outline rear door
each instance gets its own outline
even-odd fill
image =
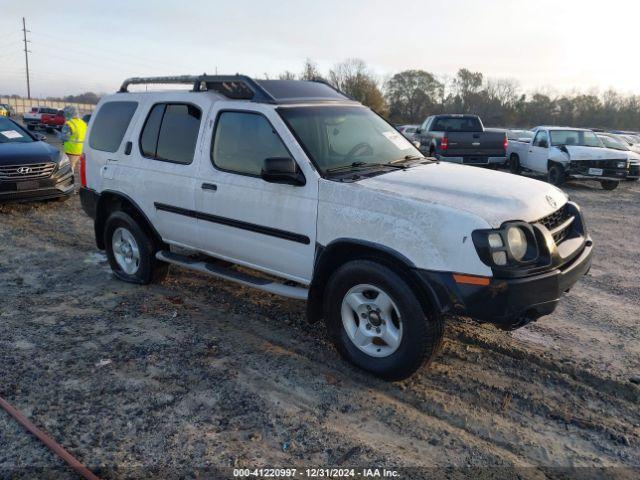
[[[191,95],[186,100],[183,96],[171,97],[163,96],[162,101],[148,101],[139,116],[139,126],[136,130],[137,134],[132,139],[136,165],[131,174],[135,181],[136,195],[143,203],[143,207],[158,232],[164,240],[170,243],[190,248],[197,248],[197,221],[194,214],[197,167],[196,157],[198,156],[200,133],[203,128],[203,118],[210,103],[202,96]]]
[[[317,177],[304,153],[297,144],[279,116],[272,108],[261,105],[238,107],[238,103],[220,102],[214,108],[206,133],[196,192],[196,209],[198,213],[201,249],[215,256],[303,283],[309,283],[312,276],[315,248],[318,189]],[[296,161],[306,180],[304,187],[265,182],[260,176],[264,159],[273,157],[289,157]],[[282,138],[290,139],[287,144]]]

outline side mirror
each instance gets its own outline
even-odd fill
[[[302,173],[300,172],[296,163],[292,158],[284,157],[275,157],[265,159],[261,173],[261,178],[267,182],[284,184],[296,186],[300,186],[305,185],[306,181]]]
[[[548,144],[546,140],[542,140],[539,145],[542,148],[548,148]]]
[[[417,128],[415,131],[415,134],[420,134],[422,133],[422,129],[421,128]]]

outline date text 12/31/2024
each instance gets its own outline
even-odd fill
[[[233,469],[233,476],[237,478],[247,477],[262,478],[359,478],[398,478],[399,474],[396,470],[390,470],[383,468],[366,468],[360,469],[338,468],[312,468],[306,469],[284,468],[261,468],[257,469]]]

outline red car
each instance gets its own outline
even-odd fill
[[[53,130],[60,130],[64,125],[66,121],[64,113],[61,109],[54,113],[43,113],[40,119],[40,127],[45,129],[49,133],[53,132]]]

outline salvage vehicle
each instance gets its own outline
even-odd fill
[[[542,126],[534,129],[535,137],[529,141],[513,141],[509,149],[509,166],[512,173],[519,174],[524,171],[546,175],[550,184],[559,186],[570,179],[585,179],[598,181],[604,190],[612,190],[616,188],[621,180],[625,180],[628,173],[629,165],[627,154],[623,152],[606,148],[592,130],[564,127]]]
[[[4,103],[0,103],[0,116],[11,117],[13,113],[12,109],[10,105]]]
[[[9,118],[0,117],[0,202],[9,201],[26,201],[41,200],[57,198],[64,199],[74,192],[74,178],[68,156],[41,140],[45,137],[30,132]]]
[[[48,133],[52,133],[55,130],[61,130],[66,122],[64,111],[58,109],[55,114],[49,113],[42,113],[40,120],[39,127],[45,129]]]
[[[506,152],[508,141],[504,131],[486,131],[479,117],[475,115],[456,115],[448,114],[430,116],[423,123],[414,135],[414,140],[420,143],[420,151],[426,155],[437,158],[438,160],[469,165],[498,167],[506,164]]]
[[[415,136],[416,130],[420,127],[417,125],[401,125],[397,127],[397,130],[405,136],[408,140],[413,141],[415,140]]]
[[[445,317],[461,314],[511,330],[553,312],[561,297],[590,269],[593,245],[578,207],[561,190],[538,180],[427,159],[383,118],[322,81],[255,80],[245,76],[200,76],[128,78],[117,93],[101,98],[90,124],[80,162],[81,204],[93,221],[97,248],[104,250],[116,278],[143,285],[166,276],[169,263],[275,294],[306,301],[309,322],[324,320],[339,353],[356,365],[385,379],[403,379],[434,357],[441,343]],[[192,91],[129,92],[130,84],[193,84]]]
[[[42,127],[42,123],[41,121],[44,114],[52,115],[56,115],[58,111],[57,109],[45,107],[33,107],[30,111],[23,114],[23,123],[27,126],[28,130],[34,130]]]
[[[604,133],[597,133],[598,138],[602,141],[605,147],[611,149],[626,152],[629,163],[629,170],[627,176],[627,180],[637,181],[640,177],[640,153],[632,150],[631,149],[625,140],[614,134]]]

